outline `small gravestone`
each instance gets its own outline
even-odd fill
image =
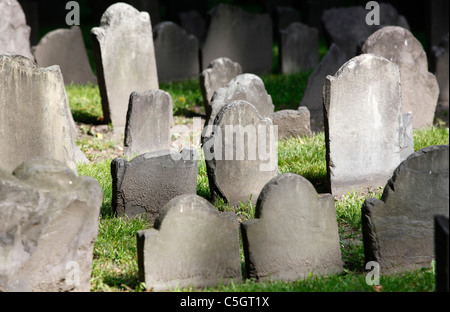
[[[372,54],[363,54],[345,63],[334,76],[327,76],[324,89],[325,132],[326,142],[327,178],[330,191],[335,195],[341,195],[353,190],[358,191],[362,188],[377,188],[385,184],[394,170],[407,156],[413,152],[412,131],[410,124],[411,114],[402,114],[400,70],[397,65],[382,57]]]
[[[102,15],[100,27],[96,27],[91,30],[91,35],[101,97],[105,123],[111,122],[114,128],[121,132],[125,126],[129,97],[132,91],[142,92],[159,88],[151,23],[149,14],[145,12],[140,12],[128,4],[122,3],[117,3],[110,6]]]
[[[274,178],[265,185],[258,198],[254,219],[245,221],[241,225],[246,266],[246,273],[249,278],[254,278],[258,280],[285,281],[294,281],[300,278],[306,278],[309,274],[320,275],[336,274],[343,271],[343,263],[341,258],[339,234],[333,197],[329,194],[319,197],[312,184],[300,175],[285,173]]]
[[[272,119],[274,126],[278,126],[278,137],[281,138],[299,137],[312,135],[310,124],[310,115],[309,110],[305,107],[300,107],[296,110],[283,110],[275,112]]]
[[[159,151],[143,154],[135,158],[129,162],[123,158],[116,158],[111,163],[112,187],[112,207],[118,216],[126,216],[130,218],[134,218],[141,215],[151,222],[155,220],[161,209],[165,204],[178,195],[187,194],[195,194],[197,189],[198,159],[197,153],[195,149],[183,149],[181,153],[177,153],[168,151]]]
[[[303,71],[308,71],[315,68],[319,61],[319,34],[317,29],[301,23],[297,22],[291,24],[285,29],[280,31],[281,36],[279,60],[282,74],[297,73]]]
[[[436,292],[449,292],[449,218],[442,215],[436,215],[434,219],[434,247],[436,263]]]
[[[231,283],[240,283],[242,279],[238,228],[239,223],[235,214],[231,212],[219,213],[215,207],[206,200],[194,194],[185,194],[174,198],[163,207],[152,229],[137,232],[137,240],[139,275],[141,282],[145,282],[147,288],[156,291],[170,290],[176,288],[192,287],[199,288]]]
[[[203,38],[205,34],[206,24],[204,19],[197,10],[191,10],[189,11],[182,12],[178,13],[180,21],[180,26],[184,29],[190,34],[194,35],[198,40],[198,42],[202,42]]]
[[[248,102],[242,100],[238,100],[225,105],[219,112],[213,124],[208,126],[212,130],[210,134],[204,134],[203,147],[211,193],[213,200],[221,198],[233,206],[251,200],[255,202],[263,186],[272,178],[278,174],[278,160],[276,148],[277,136],[276,129],[269,118],[262,118],[254,106]],[[206,128],[204,133],[209,133]]]
[[[97,79],[94,75],[90,66],[81,31],[78,26],[74,26],[69,29],[60,29],[54,30],[48,33],[42,38],[37,46],[33,48],[33,52],[37,64],[42,67],[54,65],[59,65],[64,78],[65,84],[75,83],[76,84],[97,83]]]
[[[435,113],[439,92],[439,87],[436,78],[432,73],[428,72],[428,63],[426,54],[421,44],[412,34],[409,30],[400,27],[392,26],[387,26],[372,34],[366,41],[362,48],[362,52],[376,54],[386,58],[400,67],[401,77],[402,99],[402,109],[404,113],[411,111],[413,114],[413,127],[414,129],[432,125]]]
[[[198,76],[200,71],[199,64],[199,46],[198,39],[193,35],[188,34],[185,30],[173,22],[168,21],[160,23],[153,28],[153,33],[155,53],[158,75],[158,81],[163,82],[186,80]]]
[[[162,90],[150,90],[142,93],[137,92],[133,92],[130,96],[129,106],[127,114],[127,120],[125,129],[124,148],[124,156],[130,157],[154,151],[170,149],[170,129],[173,116],[172,101],[170,94]]]
[[[12,174],[0,168],[0,290],[16,292],[49,292],[78,291],[89,292],[94,246],[98,231],[100,208],[102,201],[102,190],[98,182],[89,176],[77,177],[73,171],[60,162],[48,159],[32,159],[19,165]]]
[[[439,95],[438,102],[440,106],[448,110],[449,106],[449,34],[447,34],[442,40],[439,46],[435,46],[433,50],[433,54],[435,66],[434,72],[439,86]]]
[[[442,215],[448,218],[449,212],[449,145],[442,146],[430,146],[414,153],[399,165],[386,185],[381,200],[370,198],[365,201],[361,209],[364,250],[366,262],[375,260],[380,266],[380,274],[388,274],[421,268],[429,268],[434,257],[434,215]]]
[[[272,59],[273,55],[272,46],[272,22],[269,14],[255,14],[249,13],[238,7],[224,4],[220,4],[208,13],[210,22],[206,34],[205,41],[202,47],[202,68],[206,68],[210,62],[217,58],[223,57],[227,57],[239,63],[242,67],[243,72],[257,74],[270,73],[272,69]]]
[[[34,61],[34,58],[30,49],[30,34],[31,30],[29,26],[27,25],[25,15],[18,1],[14,0],[0,0],[0,52],[7,52],[24,56]]]
[[[207,69],[203,70],[200,76],[200,83],[206,115],[208,117],[211,113],[211,106],[210,102],[215,92],[220,88],[226,87],[229,82],[234,78],[242,73],[242,68],[238,63],[234,62],[228,58],[223,57],[214,60],[209,64]]]

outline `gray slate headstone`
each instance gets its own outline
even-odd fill
[[[435,60],[435,68],[434,72],[439,86],[439,95],[438,102],[442,107],[449,108],[449,32],[443,38],[439,46],[433,47],[433,56]]]
[[[48,159],[33,159],[19,165],[13,173],[0,169],[0,242],[0,290],[16,292],[49,292],[78,291],[89,292],[92,266],[94,244],[97,238],[100,209],[103,197],[101,187],[95,179],[86,176],[77,177],[73,171],[60,162]]]
[[[91,30],[91,35],[100,91],[105,123],[112,122],[112,126],[120,132],[125,127],[129,96],[133,91],[142,92],[153,89],[159,89],[152,31],[149,14],[145,12],[140,12],[128,4],[122,3],[117,3],[110,6],[101,17],[100,27],[96,27]]]
[[[177,196],[163,207],[152,229],[137,232],[138,263],[140,280],[146,284],[147,288],[156,291],[170,290],[174,288],[193,287],[200,288],[218,285],[220,283],[227,284],[231,282],[240,283],[242,279],[239,245],[238,222],[236,215],[231,212],[219,213],[213,205],[201,197],[194,194]]]
[[[204,19],[197,10],[191,10],[189,11],[181,12],[178,14],[180,21],[180,26],[184,29],[190,34],[194,35],[198,40],[200,44],[203,40],[206,29],[206,24]]]
[[[270,73],[272,69],[272,59],[273,55],[272,46],[273,41],[272,36],[272,22],[269,14],[251,14],[238,7],[224,4],[220,4],[208,13],[210,21],[206,34],[205,41],[202,46],[202,68],[206,68],[210,62],[217,58],[223,57],[227,57],[239,63],[242,67],[243,72],[257,74],[266,73]]]
[[[118,216],[125,216],[132,218],[141,215],[151,222],[155,220],[163,206],[172,199],[179,195],[186,194],[195,194],[197,189],[198,159],[197,151],[194,149],[184,149],[179,153],[167,151],[159,151],[143,154],[135,158],[129,162],[123,158],[116,158],[111,163],[112,187],[112,207]]]
[[[241,223],[241,227],[246,265],[246,272],[249,278],[253,277],[258,280],[285,281],[294,281],[300,278],[306,278],[311,272],[315,275],[325,275],[343,272],[343,263],[341,258],[339,234],[333,197],[329,194],[319,197],[312,184],[300,175],[285,173],[274,178],[265,185],[258,198],[254,219],[248,220]]]
[[[434,257],[434,218],[436,214],[448,217],[449,213],[449,145],[443,146],[430,146],[414,153],[399,165],[386,185],[381,200],[374,198],[367,198],[361,209],[365,261],[376,261],[380,266],[380,274],[388,274],[425,267],[429,268]]]
[[[413,35],[409,30],[400,27],[392,26],[387,26],[372,34],[366,41],[362,48],[362,52],[376,54],[386,58],[400,67],[401,77],[402,99],[402,109],[404,113],[411,111],[413,114],[413,127],[414,129],[432,125],[435,113],[439,92],[439,87],[436,78],[432,73],[428,72],[428,63],[426,54],[421,44]]]
[[[78,26],[73,26],[69,29],[60,29],[54,30],[48,33],[40,40],[38,45],[32,48],[37,64],[42,67],[54,65],[59,65],[64,79],[65,84],[75,83],[76,84],[97,83],[97,79],[92,71],[84,43],[81,30]]]
[[[308,136],[312,136],[310,124],[310,115],[309,110],[305,107],[300,107],[296,110],[281,110],[274,113],[272,119],[274,126],[278,126],[278,137],[281,138],[297,137]]]
[[[449,292],[449,218],[442,215],[436,215],[434,219],[434,248],[436,264],[436,292]]]
[[[173,117],[173,110],[172,99],[169,93],[162,90],[151,90],[141,93],[137,92],[133,92],[130,96],[124,140],[124,156],[130,157],[154,151],[169,149],[171,141],[170,129]]]
[[[391,175],[393,171],[409,154],[413,153],[412,129],[410,121],[411,114],[402,115],[400,70],[397,65],[382,57],[372,54],[364,54],[353,58],[342,66],[335,76],[327,76],[324,89],[325,133],[326,142],[327,178],[330,189],[333,195],[341,195],[353,190],[358,191],[362,188],[377,188],[384,185]]]

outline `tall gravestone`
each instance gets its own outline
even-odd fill
[[[157,291],[168,290],[175,288],[192,287],[200,288],[233,282],[237,283],[241,282],[241,264],[239,248],[238,220],[235,214],[231,212],[219,213],[211,203],[201,197],[194,194],[185,194],[174,198],[163,207],[152,229],[137,232],[138,263],[140,280],[146,284],[147,288]]]
[[[89,176],[77,177],[74,172],[62,163],[55,160],[39,158],[24,162],[11,173],[0,168],[0,260],[0,291],[35,292],[90,291],[90,283],[94,245],[97,237],[100,209],[102,201],[102,190],[98,182]]]
[[[438,104],[443,108],[448,110],[449,106],[449,32],[442,39],[439,46],[434,46],[433,53],[434,62],[435,66],[434,71],[439,87],[439,93]]]
[[[300,175],[285,173],[274,178],[265,185],[258,198],[254,219],[248,220],[241,223],[244,251],[246,262],[246,274],[259,280],[275,280],[293,281],[306,277],[311,273],[318,275],[335,274],[343,271],[343,263],[341,258],[339,234],[333,197],[329,194],[319,197],[312,184]]]
[[[385,186],[381,200],[370,198],[365,201],[361,209],[364,250],[366,262],[375,260],[380,266],[380,274],[388,274],[425,267],[429,268],[434,257],[434,221],[435,215],[442,215],[448,218],[449,212],[449,145],[429,146],[411,155],[396,168],[391,178]]]
[[[334,76],[327,76],[324,88],[324,99],[327,177],[329,189],[334,195],[340,195],[353,190],[358,191],[362,188],[376,188],[385,184],[396,167],[413,152],[411,114],[402,114],[401,88],[400,71],[398,66],[383,57],[371,54],[363,54],[345,63]]]
[[[132,91],[142,92],[159,88],[151,23],[149,14],[145,12],[140,12],[128,4],[122,3],[117,3],[110,6],[101,17],[100,27],[96,27],[91,30],[91,36],[100,92],[102,100],[102,105],[105,123],[111,122],[114,128],[121,132],[125,126],[129,97]]]

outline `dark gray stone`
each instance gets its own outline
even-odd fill
[[[391,178],[385,186],[381,200],[370,198],[365,201],[361,209],[365,261],[376,261],[380,266],[380,271],[382,275],[425,267],[429,268],[434,257],[434,215],[445,215],[448,219],[449,211],[449,145],[443,146],[429,146],[411,155],[396,168]]]
[[[434,72],[439,86],[439,93],[438,104],[442,107],[448,110],[449,106],[449,32],[442,39],[438,46],[433,47],[433,54],[435,66]]]
[[[274,113],[272,118],[274,126],[278,126],[278,137],[281,138],[299,137],[312,135],[310,124],[310,115],[309,110],[305,107],[299,107],[298,110],[284,110],[278,111]]]
[[[198,40],[200,42],[202,42],[205,34],[206,28],[206,24],[204,19],[197,10],[191,10],[189,11],[182,12],[178,13],[180,21],[180,26],[184,29],[190,34],[194,35]]]
[[[128,0],[128,3],[135,8],[140,11],[144,11],[149,13],[152,27],[153,27],[159,23],[160,23],[159,5],[158,0]]]
[[[449,292],[449,218],[441,215],[436,215],[434,219],[434,249],[435,253],[436,265],[436,292]]]
[[[275,14],[275,18],[274,22],[276,25],[276,29],[275,31],[279,32],[287,28],[293,23],[300,22],[301,18],[301,16],[300,11],[292,7],[286,6],[276,6],[274,12]]]
[[[177,196],[163,207],[152,229],[137,232],[138,263],[140,280],[146,283],[147,288],[155,291],[170,290],[174,288],[193,287],[200,288],[218,285],[220,283],[227,284],[231,282],[240,283],[242,279],[238,228],[239,223],[235,214],[231,212],[219,213],[215,207],[206,200],[194,194]]]

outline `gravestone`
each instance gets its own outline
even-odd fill
[[[276,148],[277,136],[276,129],[269,118],[262,118],[255,107],[247,101],[239,100],[227,104],[220,110],[213,124],[208,127],[212,129],[204,129],[203,148],[211,194],[213,201],[217,199],[222,198],[231,205],[239,205],[241,201],[248,202],[250,199],[255,202],[263,186],[272,178],[278,174],[278,161]]]
[[[203,70],[200,75],[200,83],[205,111],[208,118],[211,113],[211,106],[210,102],[215,91],[221,88],[226,87],[229,82],[234,78],[242,73],[242,68],[238,63],[234,62],[228,58],[224,57],[213,60],[208,66],[207,69]]]
[[[434,219],[434,247],[436,263],[436,292],[449,292],[449,218],[442,215],[436,215]]]
[[[39,158],[24,162],[11,173],[0,168],[0,250],[0,291],[35,292],[90,291],[90,283],[94,244],[97,237],[102,193],[101,187],[95,179],[86,176],[77,177],[74,172],[62,163],[55,160]]]
[[[238,221],[236,215],[232,212],[219,213],[213,205],[203,198],[194,194],[185,194],[174,198],[163,207],[152,229],[137,232],[138,263],[140,280],[146,284],[147,288],[156,291],[170,290],[174,288],[193,287],[200,288],[224,284],[241,282],[241,264],[239,246]]]
[[[112,207],[115,213],[119,216],[126,216],[129,218],[134,218],[140,215],[147,218],[148,222],[153,222],[164,205],[172,199],[179,195],[186,194],[195,194],[197,189],[198,159],[197,151],[194,149],[184,149],[179,153],[171,152],[166,150],[142,154],[129,162],[123,158],[116,158],[111,163],[112,187]]]
[[[76,154],[77,148],[74,135],[74,125],[68,102],[62,75],[58,65],[45,68],[40,68],[32,61],[22,56],[9,54],[0,54],[0,106],[0,167],[9,172],[28,159],[38,157],[52,158],[63,162],[77,173]]]
[[[185,80],[198,76],[200,71],[199,64],[199,46],[197,38],[193,35],[188,34],[185,30],[173,22],[168,21],[157,24],[153,30],[154,45],[158,77],[159,82],[165,82]]]
[[[299,137],[306,136],[312,136],[310,124],[310,115],[309,110],[305,107],[300,107],[296,110],[282,110],[278,111],[273,114],[273,124],[278,127],[278,137],[281,138]]]
[[[362,227],[365,258],[366,262],[375,260],[380,266],[380,273],[384,275],[407,270],[412,270],[423,267],[429,268],[434,257],[434,215],[442,215],[448,218],[449,212],[449,145],[442,146],[429,146],[411,155],[396,168],[391,178],[385,186],[381,200],[370,198],[366,199],[361,209],[362,219]]]
[[[171,141],[170,130],[173,117],[173,110],[172,99],[169,93],[162,90],[150,90],[142,93],[136,92],[131,92],[127,116],[127,120],[125,129],[124,148],[124,156],[129,157],[155,151],[169,149]]]
[[[224,4],[219,4],[207,14],[210,21],[206,32],[205,41],[202,46],[202,68],[206,68],[210,62],[217,58],[223,57],[227,57],[237,62],[241,65],[243,72],[257,74],[270,73],[272,69],[272,59],[273,55],[272,46],[272,22],[269,14],[255,14],[249,13],[238,7]]]
[[[387,26],[374,33],[368,38],[362,48],[362,52],[376,54],[384,57],[398,65],[401,73],[402,101],[402,109],[404,113],[411,111],[413,114],[413,127],[414,129],[432,125],[439,94],[439,87],[436,78],[432,73],[428,72],[428,63],[426,54],[421,44],[412,34],[409,30],[400,27],[392,26]]]
[[[104,117],[104,122],[109,123],[120,133],[125,127],[129,96],[134,91],[141,92],[159,88],[154,50],[153,37],[149,14],[145,12],[140,12],[128,4],[122,3],[117,3],[110,6],[101,17],[100,27],[96,27],[91,30],[91,36],[100,92],[102,100],[102,106]]]
[[[434,72],[439,86],[439,93],[438,104],[442,107],[448,109],[449,107],[449,35],[447,32],[447,35],[443,37],[441,42],[439,46],[433,47],[433,53],[432,57],[434,57],[435,68]]]
[[[279,62],[282,74],[286,74],[295,73],[303,71],[308,71],[315,68],[319,61],[319,37],[318,30],[307,25],[297,22],[291,24],[285,29],[280,31],[281,39],[280,45]]]
[[[7,52],[24,56],[34,61],[34,58],[30,49],[30,35],[31,29],[26,23],[25,15],[19,3],[15,0],[0,0],[0,53]]]
[[[384,185],[396,167],[413,152],[414,145],[412,139],[411,114],[402,114],[401,88],[400,71],[397,65],[382,57],[372,54],[363,54],[353,58],[342,66],[335,76],[327,76],[324,88],[325,134],[326,144],[327,178],[330,192],[334,195],[341,195],[353,190],[358,191],[362,188],[376,189]]]
[[[307,278],[311,272],[315,276],[341,273],[343,269],[343,263],[341,258],[339,234],[333,197],[329,194],[320,197],[317,193],[312,184],[300,175],[285,173],[274,178],[265,185],[258,198],[254,219],[248,220],[241,223],[247,277],[265,281],[270,280],[296,281],[300,278]]]
[[[76,84],[97,83],[97,79],[92,71],[84,43],[81,30],[78,26],[73,26],[69,29],[57,29],[48,33],[40,40],[38,45],[32,48],[37,64],[42,67],[54,65],[59,65],[64,79],[65,84],[75,83]]]
[[[199,44],[202,42],[205,34],[206,26],[205,21],[198,11],[194,10],[188,10],[190,11],[181,12],[178,14],[180,22],[180,26],[184,29],[190,34],[194,35],[198,40]]]
[[[19,0],[19,3],[22,8],[23,12],[24,12],[27,25],[30,26],[30,45],[32,46],[37,44],[39,39],[38,37],[39,33],[39,8],[38,1],[36,0]]]

